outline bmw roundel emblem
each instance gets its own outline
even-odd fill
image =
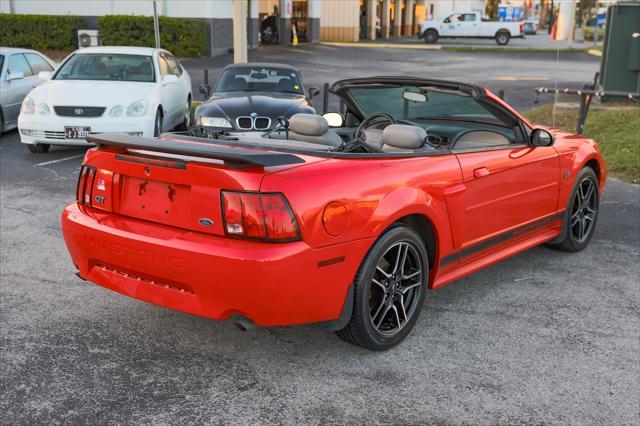
[[[213,220],[212,220],[208,218],[200,218],[199,221],[200,225],[207,227],[209,227],[213,225],[214,224]]]
[[[76,108],[74,111],[75,115],[82,115],[84,114],[84,110],[81,108]]]
[[[252,112],[250,115],[251,118],[255,118],[257,117],[257,113],[256,112]]]

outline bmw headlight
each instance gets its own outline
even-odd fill
[[[34,114],[36,106],[35,102],[31,98],[27,96],[23,101],[21,109],[21,113],[26,114]]]
[[[201,116],[199,119],[198,124],[202,126],[210,127],[225,128],[232,128],[231,123],[227,119],[220,117],[207,117]]]
[[[143,99],[134,102],[129,105],[126,111],[126,115],[130,117],[139,117],[145,115],[148,109],[148,102]]]
[[[121,116],[124,112],[124,107],[121,105],[116,105],[110,109],[109,114],[110,117],[117,117]]]
[[[50,115],[50,110],[49,106],[45,103],[41,103],[39,104],[38,104],[36,109],[36,113],[42,115]]]

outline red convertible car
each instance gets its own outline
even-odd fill
[[[556,129],[536,128],[504,102],[482,87],[461,83],[401,77],[346,79],[331,86],[346,106],[346,114],[323,117],[301,113],[281,122],[277,129],[264,134],[216,135],[214,140],[167,134],[158,139],[119,135],[94,135],[80,172],[76,200],[62,212],[62,229],[69,252],[81,278],[137,299],[213,319],[235,318],[239,324],[265,326],[316,323],[348,342],[375,350],[388,349],[404,339],[416,323],[427,292],[542,243],[573,253],[586,247],[593,234],[607,169],[595,141]]]

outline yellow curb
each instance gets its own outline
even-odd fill
[[[602,57],[602,51],[600,51],[596,49],[590,49],[589,48],[588,53],[594,56],[601,57]]]
[[[383,48],[398,49],[406,49],[441,50],[443,47],[439,45],[415,44],[383,43],[373,43],[339,42],[320,42],[324,45],[334,46],[357,47]]]

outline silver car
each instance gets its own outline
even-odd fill
[[[11,48],[0,47],[0,133],[17,127],[17,122],[23,100],[32,89],[43,82],[38,77],[38,73],[44,71],[54,71],[56,64],[50,58],[36,51],[27,49]]]

